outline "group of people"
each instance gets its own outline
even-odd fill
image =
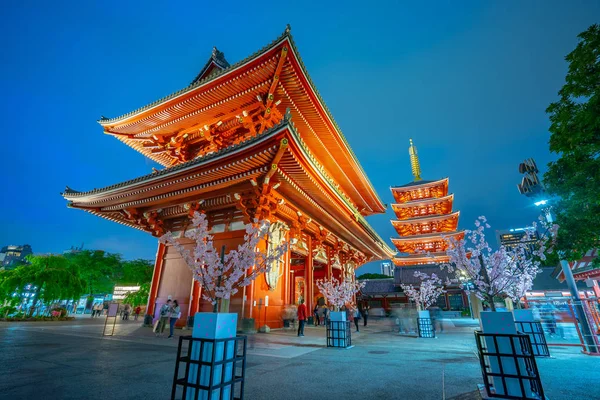
[[[132,306],[128,304],[126,304],[121,311],[121,314],[122,320],[129,320],[129,317],[132,311]],[[141,308],[139,305],[134,309],[133,310],[134,319],[136,322],[141,312]]]
[[[320,306],[317,304],[313,310],[313,314],[316,326],[322,325],[327,326],[328,317],[331,310],[331,309],[324,305],[325,306]]]
[[[91,312],[91,316],[92,318],[101,316],[102,315],[105,308],[104,305],[104,303],[100,302],[98,302],[92,306]]]
[[[363,323],[365,327],[367,326],[368,314],[368,307],[358,308],[352,311],[343,306],[342,311],[346,312],[348,321],[354,322],[356,328],[356,332],[359,332],[359,321],[362,317]],[[320,307],[317,304],[313,310],[314,319],[316,326],[323,325],[327,326],[330,313],[330,309],[325,306]],[[303,299],[301,299],[297,311],[297,315],[299,323],[298,332],[298,337],[304,336],[304,328],[308,318],[308,311]]]
[[[158,322],[157,320],[154,327],[154,332],[157,337],[162,337],[164,333],[165,328],[168,323],[169,326],[169,334],[168,338],[173,338],[174,334],[174,327],[176,322],[181,316],[181,312],[180,307],[177,300],[171,300],[169,299],[160,309]]]

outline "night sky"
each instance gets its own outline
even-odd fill
[[[127,258],[155,258],[156,240],[148,234],[67,207],[59,193],[68,185],[75,190],[90,190],[147,174],[155,164],[116,139],[102,133],[98,118],[119,116],[187,86],[205,64],[215,44],[233,64],[279,37],[288,22],[307,69],[384,203],[393,202],[389,187],[412,181],[407,144],[411,136],[418,147],[424,180],[450,176],[450,191],[455,194],[455,208],[461,211],[461,228],[470,227],[477,215],[486,215],[495,230],[522,226],[537,218],[537,211],[517,191],[519,161],[533,156],[541,168],[554,157],[548,152],[548,118],[544,111],[562,85],[567,67],[563,57],[576,46],[576,35],[599,20],[600,3],[596,1],[539,1],[429,2],[428,6],[411,4],[375,6],[380,3],[344,2],[336,7],[314,2],[176,2],[177,7],[166,7],[166,2],[12,2],[2,5],[0,35],[2,42],[0,72],[2,126],[0,245],[30,243],[35,253],[61,252],[73,245],[122,253]],[[385,214],[368,218],[385,241],[396,234],[389,222],[393,215],[391,209]]]

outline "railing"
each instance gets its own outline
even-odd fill
[[[171,400],[180,399],[190,400],[205,399],[217,400],[226,399],[237,399],[242,400],[244,396],[244,386],[246,363],[246,356],[247,336],[241,336],[224,339],[210,339],[194,338],[190,336],[180,336],[179,341],[171,396]],[[184,375],[180,376],[180,370],[184,370]],[[181,391],[181,397],[177,396]],[[237,391],[238,396],[234,396]]]
[[[494,398],[513,399],[536,400],[545,399],[543,389],[532,348],[529,336],[525,334],[486,334],[475,330],[475,335],[484,383],[487,396]]]
[[[550,354],[544,331],[540,322],[536,321],[514,321],[518,332],[525,334],[529,336],[530,342],[532,349],[534,355],[540,357],[549,357]]]

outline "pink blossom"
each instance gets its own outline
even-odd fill
[[[334,305],[338,310],[345,305],[353,308],[354,296],[361,288],[365,286],[365,282],[359,282],[353,281],[351,277],[340,281],[332,277],[330,280],[317,280],[316,284],[322,294],[328,301],[328,303]]]
[[[409,299],[415,302],[419,310],[424,310],[436,302],[438,297],[445,292],[442,285],[442,280],[433,272],[431,276],[419,271],[415,271],[414,276],[420,279],[422,284],[417,288],[413,287],[413,285],[408,285],[400,284],[403,290]]]
[[[545,260],[544,252],[551,251],[556,235],[557,225],[548,226],[542,223],[546,230],[536,243],[534,233],[538,225],[534,223],[532,229],[525,230],[524,236],[520,241],[509,248],[502,246],[496,251],[492,250],[485,237],[485,230],[490,228],[485,217],[480,216],[475,223],[476,230],[465,230],[465,239],[457,240],[452,237],[444,237],[449,245],[447,254],[450,258],[450,262],[442,265],[442,269],[447,267],[450,272],[455,272],[458,277],[473,284],[476,296],[482,300],[490,301],[496,296],[506,296],[518,301],[533,285],[533,281],[539,270],[541,261]],[[546,247],[550,242],[550,248]]]

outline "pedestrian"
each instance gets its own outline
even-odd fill
[[[320,322],[319,311],[319,306],[317,305],[315,305],[313,312],[315,319],[315,326],[319,326],[321,321]]]
[[[304,335],[304,327],[307,317],[307,308],[305,304],[303,299],[300,300],[300,305],[298,306],[297,315],[299,323],[298,334],[299,337]]]
[[[156,336],[162,336],[164,332],[165,326],[169,323],[169,319],[171,314],[171,301],[170,299],[160,308],[159,315],[159,321],[155,332]]]
[[[444,332],[444,328],[442,319],[442,315],[440,307],[436,305],[433,306],[429,308],[431,319],[432,325],[434,326],[436,330],[443,333]]]
[[[361,316],[359,311],[360,310],[356,309],[353,314],[354,323],[356,328],[356,332],[359,332],[359,323],[358,323]]]
[[[326,328],[328,326],[329,316],[329,308],[326,306],[324,306],[322,310],[323,320],[323,324]]]
[[[134,319],[136,322],[138,318],[140,313],[141,313],[141,308],[139,305],[135,308],[134,315]]]
[[[127,303],[124,307],[123,311],[123,315],[122,319],[127,321],[130,314],[131,310],[131,306],[128,304]]]
[[[107,315],[108,313],[108,309],[109,307],[108,302],[105,302],[103,305],[103,310],[101,311],[101,315]]]
[[[170,333],[168,337],[169,338],[173,338],[174,334],[174,327],[176,322],[181,316],[180,308],[176,299],[172,303],[170,319],[169,321],[170,325]]]

